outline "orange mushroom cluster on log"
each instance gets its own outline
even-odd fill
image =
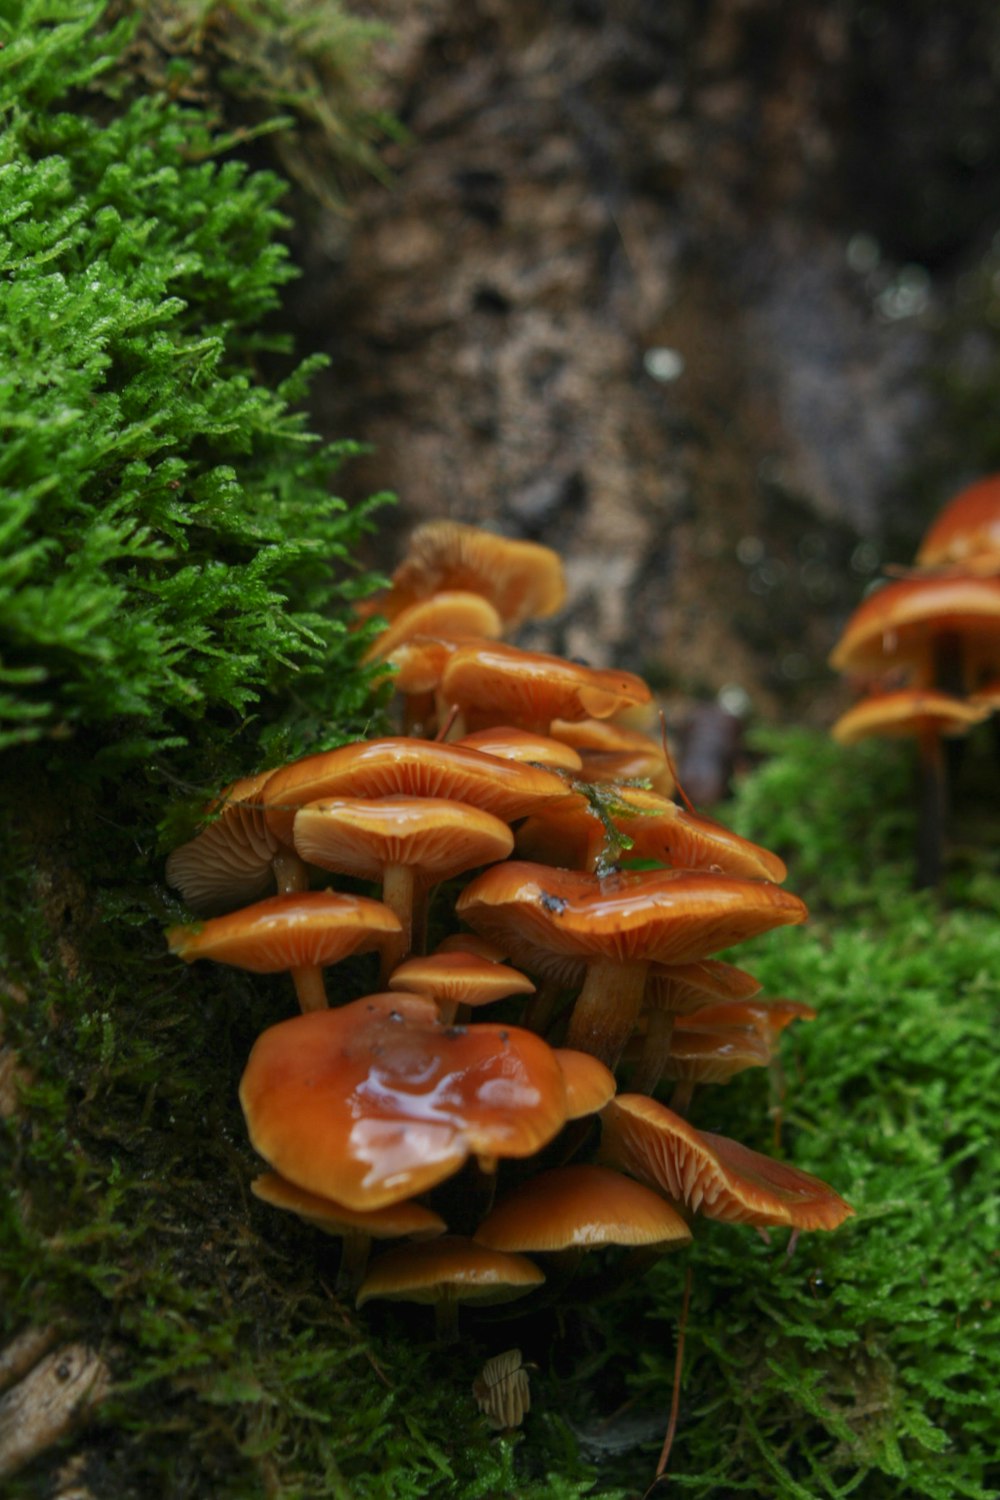
[[[761,999],[755,978],[714,956],[739,941],[806,918],[804,903],[785,889],[782,859],[675,802],[669,751],[630,722],[651,691],[635,674],[527,652],[497,637],[560,606],[566,590],[556,554],[446,522],[422,527],[377,609],[390,623],[368,652],[405,686],[402,732],[321,752],[233,784],[209,807],[205,828],[168,858],[167,876],[199,919],[169,929],[169,947],[188,963],[205,957],[263,973],[290,971],[302,1013],[276,1023],[256,1040],[239,1090],[251,1142],[269,1169],[252,1184],[257,1198],[343,1240],[341,1283],[363,1303],[378,1296],[435,1302],[439,1332],[453,1334],[457,1303],[530,1295],[559,1257],[586,1243],[646,1257],[689,1242],[691,1211],[769,1180],[779,1185],[770,1201],[758,1191],[742,1221],[831,1229],[850,1211],[832,1191],[807,1222],[790,1204],[819,1201],[816,1180],[698,1132],[681,1118],[696,1087],[769,1062],[784,1026],[814,1014],[801,1002]],[[650,1147],[676,1165],[656,1176],[632,1144],[631,1099],[678,1122],[680,1145]],[[323,971],[352,953],[380,953],[375,993],[331,998]],[[711,1158],[730,1171],[725,1187],[689,1189]],[[595,1148],[587,1117],[605,1119],[601,1166],[585,1159]],[[369,1246],[390,1235],[408,1242],[380,1252],[366,1275]],[[360,895],[333,888],[344,876],[368,889]],[[670,1079],[672,1111],[652,1096]],[[441,937],[435,953],[424,953],[428,930]],[[632,1092],[616,1097],[618,1071]]]
[[[947,768],[941,740],[963,736],[1000,708],[996,685],[1000,672],[1000,474],[966,487],[943,508],[920,544],[915,565],[869,594],[850,617],[830,657],[831,666],[861,684],[862,696],[833,724],[832,735],[846,745],[870,736],[913,737],[918,744],[921,788],[916,880],[921,887],[935,885],[941,876],[948,805]]]

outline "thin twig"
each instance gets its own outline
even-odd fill
[[[666,1470],[678,1422],[684,1349],[692,1285],[692,1265],[689,1261],[686,1269],[684,1291],[678,1329],[671,1405],[667,1431],[655,1473],[654,1485],[661,1481],[668,1482]]]

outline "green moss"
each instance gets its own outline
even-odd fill
[[[286,721],[293,702],[303,735],[321,735],[321,719],[340,724],[363,707],[365,684],[356,664],[362,636],[350,637],[332,605],[367,584],[343,578],[371,507],[350,511],[329,493],[329,482],[352,446],[321,444],[298,411],[314,362],[269,385],[260,370],[286,351],[285,341],[263,327],[293,269],[281,242],[280,179],[222,158],[230,142],[214,133],[202,114],[157,95],[141,97],[111,118],[57,111],[57,98],[107,70],[124,33],[93,34],[103,7],[22,5],[2,25],[0,164],[0,428],[0,749],[90,732],[93,764],[118,766],[199,740],[208,719],[229,738],[256,712]]]

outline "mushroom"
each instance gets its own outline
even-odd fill
[[[308,884],[304,867],[289,845],[280,841],[267,824],[261,801],[263,788],[273,773],[269,771],[231,783],[205,810],[211,820],[190,840],[172,851],[166,862],[167,883],[179,890],[189,908],[203,916],[217,915],[238,908],[264,895],[275,883],[281,895],[305,889]]]
[[[641,1094],[618,1094],[603,1111],[600,1160],[639,1178],[690,1210],[724,1222],[766,1227],[787,1226],[797,1229],[835,1229],[854,1210],[819,1178],[745,1147],[729,1138],[697,1130],[666,1106]]]
[[[582,758],[572,746],[550,736],[534,733],[528,730],[507,725],[491,726],[466,735],[454,743],[508,760],[533,764],[560,771],[579,773],[582,769]]]
[[[552,719],[606,718],[627,704],[648,702],[650,688],[635,674],[615,669],[595,669],[554,656],[526,651],[497,641],[466,645],[452,653],[445,665],[440,690],[443,701],[460,706],[467,731],[507,723],[547,735]]]
[[[717,960],[707,959],[687,964],[655,964],[650,967],[643,996],[643,1014],[646,1026],[632,1078],[634,1092],[652,1094],[668,1065],[676,1017],[700,1011],[714,1000],[742,998],[747,999],[760,991],[760,983],[753,976],[731,965]]]
[[[199,923],[175,926],[165,933],[171,951],[189,963],[205,958],[258,973],[291,972],[302,1012],[325,1009],[328,1003],[321,970],[352,954],[399,943],[400,921],[385,904],[362,897],[322,891],[306,891],[271,897],[240,910]]]
[[[564,1077],[567,1103],[567,1121],[573,1121],[599,1112],[615,1094],[616,1086],[614,1075],[599,1059],[588,1053],[573,1049],[560,1047],[553,1050]]]
[[[383,948],[383,978],[387,977],[414,945],[415,933],[422,947],[424,906],[430,886],[474,867],[506,858],[514,844],[509,826],[491,813],[461,802],[441,798],[396,796],[375,799],[338,798],[308,803],[296,813],[293,828],[294,847],[302,858],[322,868],[382,883],[382,900],[398,917],[401,929],[398,941]]]
[[[467,951],[455,950],[410,958],[399,965],[389,976],[387,987],[429,996],[437,1002],[440,1020],[453,1023],[458,1008],[478,1008],[511,996],[531,994],[536,989],[530,979],[502,963],[479,957]]]
[[[610,844],[617,833],[629,857],[691,869],[707,869],[723,873],[782,882],[788,873],[780,857],[708,818],[683,808],[668,798],[639,787],[615,787],[611,803],[605,803],[607,821],[596,813],[592,802],[579,793],[539,809],[522,823],[516,835],[517,851],[525,858],[598,872],[608,863],[616,863],[620,850],[613,847],[609,857],[609,822],[612,826]]]
[[[496,865],[472,881],[458,900],[456,911],[478,931],[505,946],[517,967],[550,976],[565,985],[583,984],[574,1007],[566,1039],[567,1046],[591,1052],[613,1068],[638,1017],[650,962],[687,962],[778,926],[805,920],[805,903],[773,883],[691,871],[661,870],[622,873],[603,880],[591,875],[520,862]]]
[[[897,692],[877,692],[841,718],[833,731],[840,740],[849,740],[876,733],[911,733],[916,736],[920,755],[921,807],[916,879],[921,886],[935,885],[940,877],[947,808],[947,779],[941,744],[942,732],[959,733],[969,726],[954,702],[959,695],[967,696],[1000,666],[1000,578],[960,575],[950,571],[894,581],[868,596],[853,614],[829,660],[836,670],[883,675],[895,667],[909,680]],[[978,716],[977,704],[969,707]]]
[[[566,589],[561,560],[556,552],[536,543],[504,537],[449,519],[426,522],[412,532],[407,554],[393,574],[391,590],[374,602],[374,608],[392,619],[409,604],[445,590],[465,590],[485,596],[499,612],[505,629],[515,628],[529,619],[548,617],[563,607]]]
[[[643,1267],[668,1250],[691,1243],[691,1230],[683,1218],[654,1191],[603,1165],[574,1164],[545,1171],[520,1184],[497,1204],[476,1230],[475,1241],[497,1250],[551,1255],[565,1272],[574,1270],[582,1252],[606,1246],[625,1246],[644,1250]],[[630,1267],[633,1274],[639,1269],[639,1261],[633,1260]]]
[[[265,786],[268,826],[276,836],[291,846],[294,818],[300,807],[320,799],[343,797],[379,798],[396,795],[447,798],[471,804],[508,822],[524,816],[543,802],[568,795],[561,777],[547,770],[494,757],[472,749],[399,735],[362,742],[304,758],[273,774]]]
[[[925,535],[917,554],[917,564],[922,569],[953,570],[983,576],[1000,575],[1000,475],[991,475],[965,488],[945,505]]]
[[[433,1304],[437,1337],[440,1343],[454,1342],[458,1335],[457,1311],[459,1303],[496,1304],[522,1297],[544,1282],[544,1273],[526,1257],[497,1251],[460,1236],[447,1236],[439,1239],[390,1249],[377,1258],[359,1290],[356,1301],[358,1307],[375,1298]]]
[[[251,1190],[256,1197],[271,1206],[291,1212],[321,1231],[342,1241],[341,1261],[337,1285],[339,1290],[356,1292],[366,1269],[372,1239],[397,1238],[431,1238],[443,1234],[447,1227],[445,1221],[430,1209],[411,1201],[404,1201],[375,1210],[361,1211],[353,1210],[326,1197],[306,1191],[272,1171],[260,1175],[251,1182]]]
[[[423,1193],[456,1172],[471,1154],[491,1164],[498,1158],[531,1156],[555,1136],[566,1120],[566,1088],[557,1058],[543,1040],[519,1028],[484,1024],[463,1028],[441,1024],[431,999],[397,992],[369,996],[340,1008],[296,1017],[266,1030],[253,1046],[239,1090],[252,1144],[273,1169],[298,1186],[359,1210],[376,1209]]]
[[[579,751],[582,759],[581,780],[594,783],[648,780],[653,790],[664,796],[671,796],[675,790],[675,779],[662,744],[641,731],[622,724],[617,715],[612,721],[588,718],[579,720],[555,719],[550,726],[550,736]]]

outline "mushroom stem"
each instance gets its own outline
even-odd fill
[[[673,1113],[685,1118],[690,1107],[695,1085],[693,1080],[685,1079],[678,1082],[671,1096],[669,1107]]]
[[[327,1009],[329,1004],[321,967],[317,965],[303,965],[294,968],[290,971],[294,982],[300,1008],[303,1013]]]
[[[416,883],[416,872],[412,867],[399,864],[391,864],[384,868],[382,902],[391,909],[399,920],[402,930],[399,936],[387,939],[382,948],[382,962],[380,974],[380,983],[387,984],[390,974],[411,951],[413,928],[413,913]]]
[[[584,984],[574,1006],[565,1042],[567,1047],[591,1053],[613,1070],[638,1019],[649,965],[646,960],[624,963],[600,959],[590,962]]]
[[[353,1296],[358,1290],[364,1278],[368,1262],[372,1236],[362,1230],[345,1230],[343,1232],[341,1259],[336,1282],[336,1289],[339,1293]]]
[[[641,1054],[633,1075],[630,1086],[633,1092],[652,1095],[660,1081],[668,1060],[675,1021],[675,1014],[658,1007],[647,1012],[648,1027]]]
[[[937,886],[942,876],[944,841],[948,810],[948,794],[946,765],[939,728],[934,723],[926,723],[920,732],[918,741],[919,755],[919,805],[916,860],[917,864],[916,881],[918,890]]]
[[[458,1301],[446,1287],[439,1299],[435,1303],[435,1329],[437,1342],[443,1346],[456,1342],[459,1336],[458,1319]]]
[[[293,849],[281,844],[272,858],[272,870],[274,874],[278,894],[293,894],[309,889],[308,875],[305,863]]]

